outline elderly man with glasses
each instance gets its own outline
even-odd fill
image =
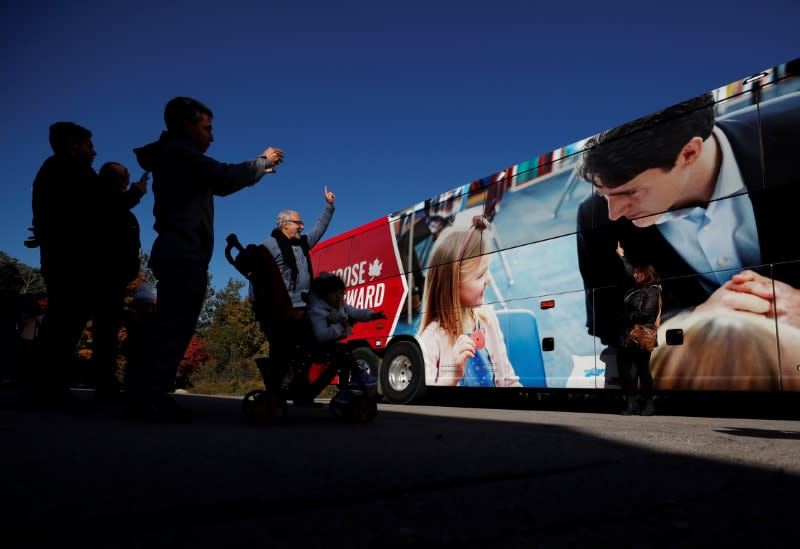
[[[278,213],[275,227],[268,238],[260,243],[272,254],[275,259],[292,302],[295,317],[299,320],[303,317],[307,308],[305,297],[309,290],[313,276],[310,250],[321,240],[331,221],[335,208],[334,204],[335,196],[325,185],[324,194],[326,205],[313,227],[303,235],[305,225],[298,212],[293,210],[284,210]],[[279,348],[281,342],[270,341],[270,361],[279,360],[283,350]],[[313,398],[294,400],[295,405],[313,405]],[[254,298],[252,284],[249,290],[251,302]]]
[[[295,315],[298,319],[302,317],[307,306],[304,296],[309,290],[313,274],[309,251],[321,240],[331,221],[335,208],[334,204],[335,196],[326,186],[324,190],[326,205],[313,228],[303,235],[305,225],[298,212],[293,210],[284,210],[278,213],[275,227],[268,238],[260,243],[274,256],[294,307]],[[252,299],[252,287],[250,293]]]

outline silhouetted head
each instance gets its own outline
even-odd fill
[[[318,296],[326,301],[330,305],[335,308],[340,308],[343,302],[346,286],[344,282],[338,275],[328,272],[322,272],[311,283],[311,291]]]
[[[187,97],[175,97],[167,103],[164,113],[164,118],[167,129],[170,133],[184,137],[197,146],[202,152],[206,152],[213,141],[212,127],[211,122],[213,114],[210,108],[198,100]]]
[[[327,272],[322,272],[311,282],[311,291],[321,296],[334,291],[344,291],[346,286],[342,278],[333,273]]]
[[[99,176],[104,185],[110,186],[116,190],[123,192],[126,190],[130,182],[130,178],[129,173],[126,167],[120,163],[116,162],[106,162],[101,167],[99,171]]]
[[[56,155],[65,155],[85,161],[90,166],[96,154],[91,137],[92,133],[86,128],[72,122],[56,122],[51,125],[49,129],[49,141],[51,148]]]

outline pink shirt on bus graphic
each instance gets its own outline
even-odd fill
[[[458,384],[462,376],[457,375],[456,358],[449,340],[448,335],[438,322],[434,321],[425,328],[418,338],[425,365],[426,379],[426,385],[445,386],[454,386]],[[522,386],[509,360],[504,338],[494,311],[490,306],[481,306],[474,311],[480,316],[485,345],[491,357],[491,367],[494,373],[496,387],[518,387]]]

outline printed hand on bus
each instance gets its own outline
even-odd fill
[[[458,337],[453,348],[453,355],[455,356],[456,366],[456,370],[454,373],[456,383],[464,377],[467,359],[475,357],[475,343],[471,337],[463,334]]]
[[[718,309],[734,310],[763,315],[769,318],[775,318],[800,329],[800,291],[785,283],[777,280],[773,280],[750,270],[745,270],[735,275],[718,289],[703,303],[696,308],[697,312]]]
[[[800,291],[779,280],[774,280],[750,270],[745,270],[735,275],[727,283],[733,291],[744,293],[758,297],[769,302],[770,306],[765,316],[777,319],[800,329]]]

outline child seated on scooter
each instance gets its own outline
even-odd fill
[[[340,342],[352,333],[352,326],[357,322],[365,322],[386,318],[384,312],[352,307],[344,301],[346,285],[340,277],[332,273],[322,272],[312,281],[307,298],[308,308],[306,314],[314,340],[314,350],[330,355],[331,364],[339,370],[339,391],[332,400],[339,405],[352,403],[353,395],[350,388],[374,389],[377,385],[377,379],[358,366],[348,349],[347,345]]]

